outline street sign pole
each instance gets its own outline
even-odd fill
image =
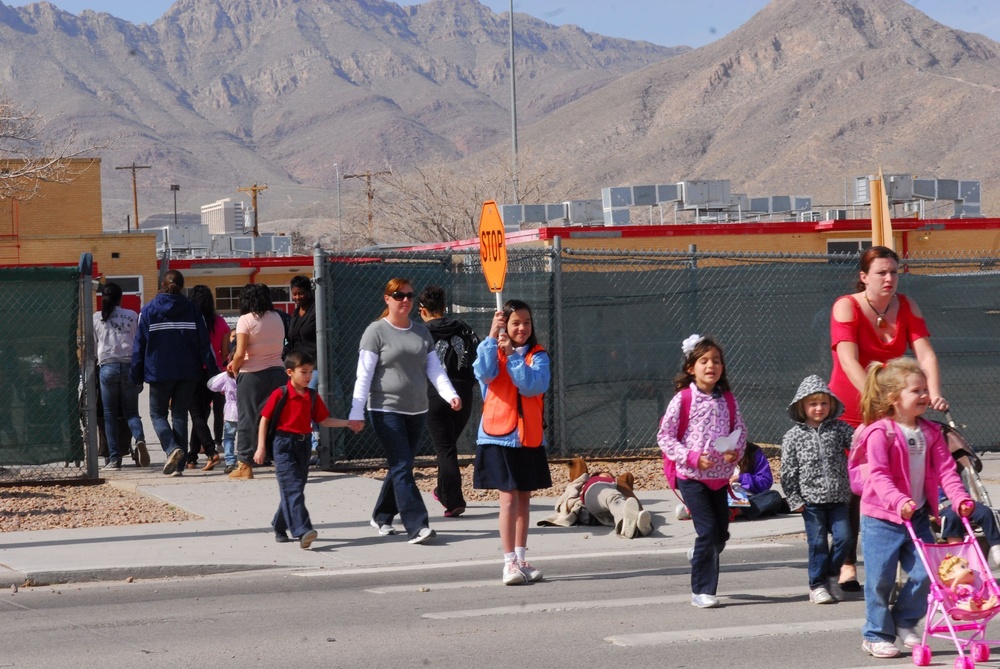
[[[488,289],[495,294],[497,311],[502,311],[503,303],[502,291],[504,286],[507,269],[507,253],[504,227],[496,202],[491,200],[484,203],[479,228],[479,234],[481,263]]]

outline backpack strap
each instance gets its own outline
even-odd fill
[[[732,433],[735,428],[736,406],[736,402],[733,393],[729,391],[724,391],[723,396],[726,401],[729,413],[729,432]]]
[[[688,426],[692,402],[692,392],[689,385],[680,391],[681,401],[678,419],[678,423],[677,440],[682,440]]]

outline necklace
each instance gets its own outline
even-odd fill
[[[865,292],[865,299],[871,309],[876,313],[877,317],[876,323],[878,328],[883,329],[887,328],[889,324],[886,318],[886,315],[891,305],[893,297],[891,297],[887,306],[881,313],[875,308],[868,297],[867,292]]]

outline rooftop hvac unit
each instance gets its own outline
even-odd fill
[[[826,210],[825,215],[825,220],[847,220],[847,209],[832,209],[830,210]]]

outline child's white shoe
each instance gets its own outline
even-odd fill
[[[816,604],[827,604],[834,603],[835,600],[826,587],[820,586],[811,590],[809,597],[811,603]]]
[[[988,557],[990,564],[995,568],[1000,567],[1000,544],[990,547]]]
[[[691,516],[689,511],[687,507],[682,502],[676,506],[675,511],[675,516],[677,520],[690,520]]]

